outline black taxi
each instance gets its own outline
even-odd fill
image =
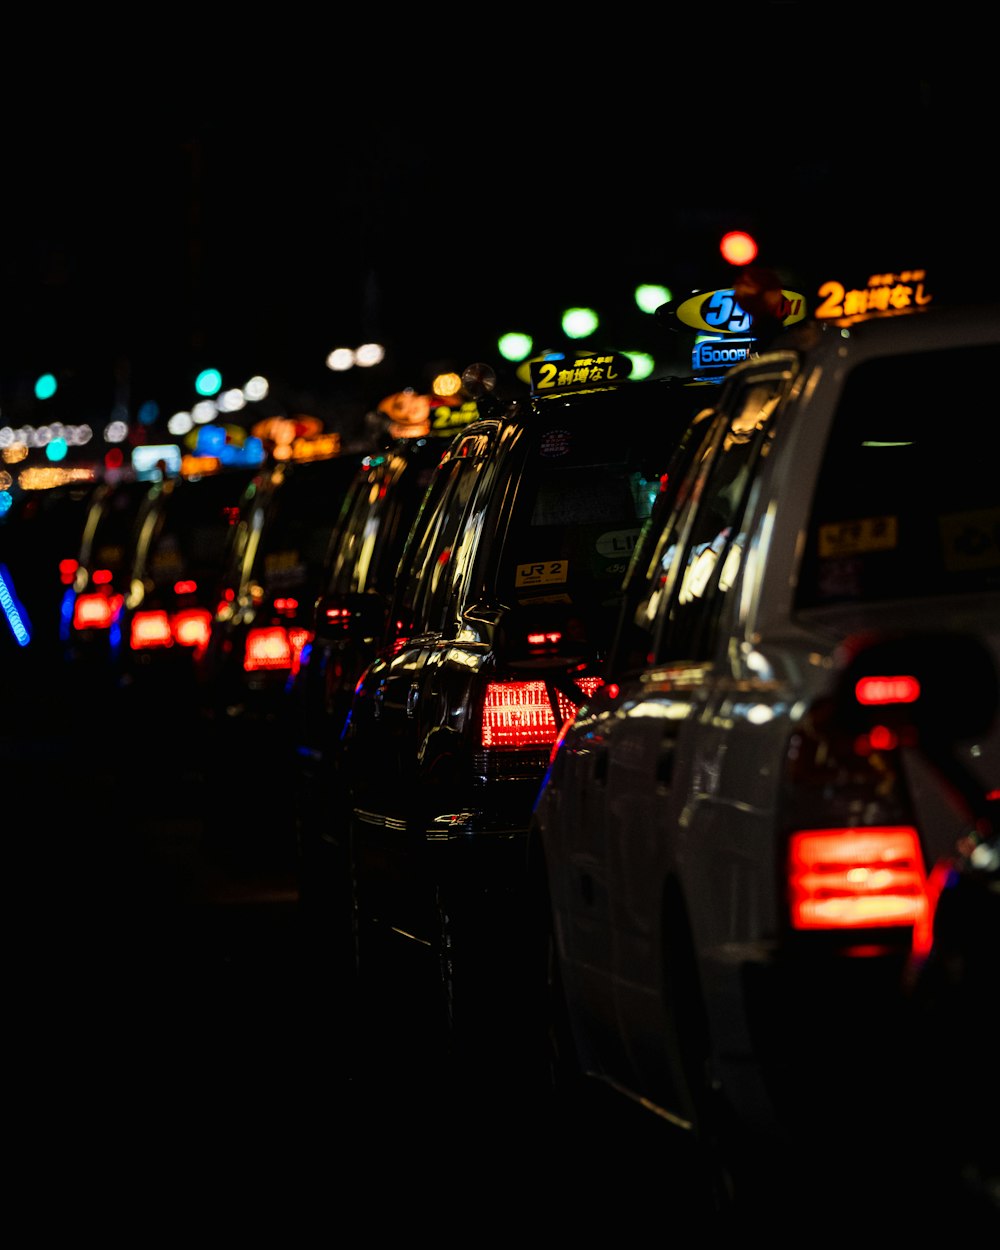
[[[293,752],[293,797],[300,903],[324,900],[346,884],[348,806],[341,766],[342,733],[357,680],[375,656],[386,629],[388,608],[404,543],[434,469],[455,433],[478,414],[474,400],[429,403],[426,422],[403,434],[401,424],[389,427],[382,446],[363,455],[344,496],[330,537],[325,563],[310,610],[309,635],[287,686],[286,719]]]
[[[525,843],[530,813],[558,730],[597,687],[618,612],[623,574],[675,447],[712,385],[692,377],[630,380],[631,359],[612,353],[550,355],[532,363],[529,395],[499,396],[492,368],[473,364],[462,375],[466,392],[477,399],[479,416],[453,439],[436,465],[400,560],[381,650],[357,683],[344,731],[344,767],[350,791],[350,860],[355,966],[361,989],[404,983],[430,1006],[431,1034],[440,1025],[455,1057],[486,1021],[490,1044],[503,1037],[501,996],[522,920]]]

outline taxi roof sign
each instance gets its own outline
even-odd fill
[[[830,280],[823,283],[818,290],[818,304],[813,315],[816,320],[833,321],[846,325],[876,315],[895,315],[920,311],[933,303],[934,297],[927,285],[927,274],[924,268],[871,274],[865,285],[853,287],[838,280]]]
[[[735,287],[695,292],[679,303],[666,306],[665,314],[698,331],[719,335],[731,334],[745,336],[753,332],[754,317],[738,302]],[[787,326],[804,319],[807,314],[806,297],[798,292],[781,288],[780,325]]]
[[[603,352],[569,357],[565,356],[551,356],[530,362],[530,383],[533,394],[552,393],[614,384],[627,380],[632,372],[632,361],[626,354],[615,352]]]

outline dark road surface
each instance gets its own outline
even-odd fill
[[[325,957],[298,904],[287,796],[279,778],[258,787],[252,774],[214,781],[212,765],[191,749],[192,723],[186,707],[130,710],[105,693],[26,666],[7,677],[0,761],[7,871],[8,1071],[19,1190],[41,1223],[79,1222],[138,1235],[187,1227],[192,1212],[227,1234],[242,1227],[261,1235],[269,1220],[284,1242],[301,1224],[324,1234],[363,1218],[369,1233],[423,1234],[472,1217],[486,1234],[524,1235],[533,1223],[592,1232],[597,1221],[613,1222],[619,1236],[654,1209],[663,1220],[672,1155],[645,1123],[621,1137],[629,1116],[566,1126],[520,1098],[497,1074],[459,1083],[418,1049],[407,1014],[386,1003],[376,1024],[362,1028],[347,981]],[[671,1202],[690,1206],[682,1188]]]
[[[39,1237],[89,1234],[111,1242],[216,1235],[297,1242],[321,1236],[469,1237],[679,1237],[688,1245],[715,1226],[688,1160],[653,1116],[596,1101],[570,1122],[537,1105],[495,1071],[460,1079],[418,1047],[413,1019],[393,1002],[363,1025],[347,980],[328,957],[298,903],[287,792],[278,776],[263,786],[254,770],[219,781],[192,742],[191,715],[166,701],[140,713],[26,665],[6,676],[0,748],[0,821],[6,853],[8,1143],[13,1150],[12,1190]],[[804,1210],[820,1230],[839,1220],[859,1234],[927,1226],[922,1204],[953,1219],[951,1200],[940,1202],[896,1160],[880,1177],[869,1166],[831,1193],[822,1162],[802,1167],[817,1189],[790,1180],[787,1199],[757,1216],[768,1234],[799,1240]],[[751,1233],[749,1220],[728,1232]]]

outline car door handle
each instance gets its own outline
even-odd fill
[[[416,708],[419,696],[419,688],[418,684],[414,683],[408,688],[406,699],[406,716],[412,719],[416,713]]]

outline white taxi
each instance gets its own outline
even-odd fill
[[[912,1072],[897,1011],[901,978],[915,926],[927,919],[929,866],[955,846],[968,812],[893,711],[950,676],[948,638],[958,640],[953,680],[976,680],[977,669],[959,658],[963,640],[974,639],[1000,664],[1000,427],[991,393],[1000,371],[1000,306],[937,308],[927,273],[877,274],[866,284],[826,283],[813,313],[735,366],[690,433],[626,574],[626,601],[604,679],[557,742],[533,812],[529,856],[546,959],[547,1064],[558,1077],[593,1077],[662,1116],[706,1152],[727,1194],[762,1193],[777,1159],[807,1158],[810,1145],[847,1141],[871,1148],[891,1123],[897,1146]],[[986,791],[1000,779],[1000,732],[988,717],[969,717],[955,751]],[[846,677],[856,703],[857,716],[844,714]]]

